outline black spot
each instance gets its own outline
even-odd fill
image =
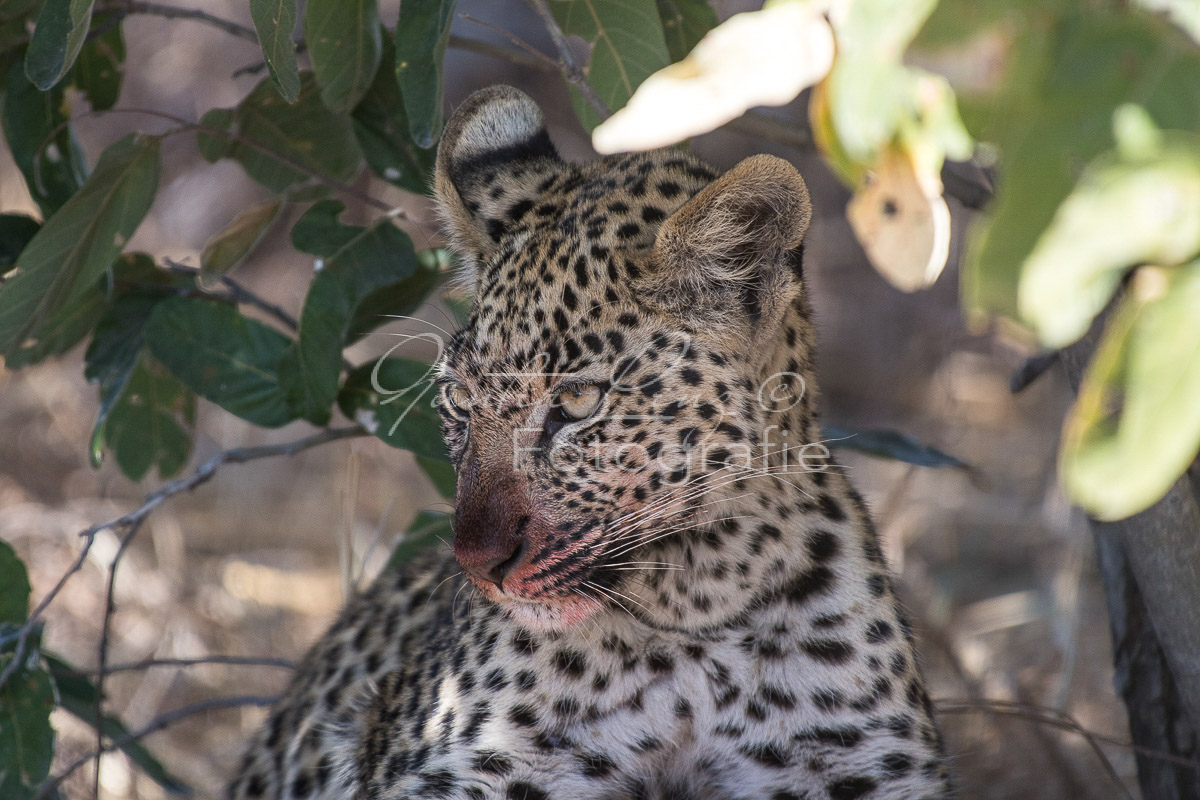
[[[806,639],[801,644],[802,649],[813,658],[828,663],[839,664],[846,663],[854,653],[853,647],[845,641],[834,639],[814,639]]]
[[[836,536],[830,531],[820,529],[813,532],[807,543],[807,547],[810,557],[818,563],[829,560],[835,556],[839,549],[839,542]]]
[[[832,800],[854,800],[872,791],[877,785],[874,779],[864,776],[854,776],[843,778],[831,783],[826,787]]]
[[[579,652],[574,650],[564,649],[556,652],[554,656],[554,667],[567,676],[578,679],[582,677],[586,671],[587,666],[585,657]]]
[[[742,754],[765,766],[776,768],[786,767],[791,759],[786,750],[776,743],[763,743],[765,744],[747,745],[738,748]]]
[[[521,704],[513,706],[509,713],[509,720],[515,725],[522,727],[532,727],[536,726],[538,721],[536,710],[532,705],[526,704]]]
[[[507,800],[549,800],[549,795],[537,787],[530,783],[523,781],[514,781],[508,785],[506,795]]]
[[[476,751],[474,762],[474,769],[479,772],[495,775],[506,775],[512,770],[513,764],[509,757],[498,751]]]
[[[899,777],[905,774],[911,770],[913,766],[912,758],[908,755],[903,753],[891,753],[884,756],[881,761],[881,765],[889,777]]]
[[[869,625],[866,632],[866,639],[868,643],[875,644],[879,644],[888,640],[895,634],[893,628],[888,622],[881,620],[876,620]]]
[[[793,604],[802,604],[812,597],[828,592],[834,583],[834,573],[826,566],[817,566],[802,573],[791,580],[783,589],[784,596]]]
[[[577,757],[580,762],[583,774],[587,777],[592,779],[603,778],[610,774],[616,766],[615,762],[603,754],[595,752],[581,754]]]

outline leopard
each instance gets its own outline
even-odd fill
[[[448,119],[435,157],[433,192],[471,304],[465,324],[444,346],[431,383],[456,478],[452,541],[385,572],[353,599],[306,657],[247,749],[228,797],[485,800],[835,800],[952,797],[953,786],[909,622],[900,604],[866,505],[822,441],[814,376],[815,329],[803,269],[804,242],[814,212],[805,181],[787,160],[753,155],[722,174],[681,148],[613,155],[582,165],[561,158],[537,104],[517,88],[498,86],[475,92]]]

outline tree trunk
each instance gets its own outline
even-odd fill
[[[1193,464],[1193,470],[1179,479],[1163,499],[1139,515],[1115,522],[1091,521],[1109,612],[1114,648],[1115,688],[1126,704],[1132,740],[1139,746],[1200,762],[1200,585],[1200,470]],[[1145,800],[1195,800],[1200,797],[1200,770],[1140,752],[1136,754],[1139,783]],[[1099,329],[1098,323],[1087,337],[1062,353],[1062,360],[1075,390],[1094,351]]]

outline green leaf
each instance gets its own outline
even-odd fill
[[[1194,460],[1200,445],[1200,314],[1200,260],[1172,270],[1142,269],[1133,279],[1128,297],[1110,321],[1083,382],[1065,428],[1060,468],[1069,495],[1092,515],[1103,520],[1121,519],[1143,510],[1159,499]]]
[[[294,42],[292,38],[297,16],[295,0],[250,0],[250,12],[271,78],[282,97],[289,103],[297,101],[300,90],[300,82]]]
[[[69,301],[33,332],[31,341],[5,357],[5,367],[13,370],[39,363],[47,358],[64,354],[84,339],[93,328],[106,309],[108,300],[104,292],[97,286]]]
[[[972,133],[997,145],[1005,155],[990,216],[980,220],[969,245],[963,269],[963,305],[970,314],[995,313],[1018,317],[1018,285],[1022,268],[1087,164],[1113,146],[1111,118],[1118,107],[1132,101],[1144,107],[1160,128],[1200,132],[1200,51],[1183,33],[1165,21],[1137,14],[1100,14],[1078,13],[1044,22],[1047,33],[1028,37],[1008,58],[1021,68],[1008,70],[1009,80],[988,103],[989,113],[971,116]]]
[[[417,456],[416,461],[418,465],[425,473],[442,496],[452,500],[456,491],[456,476],[453,466],[445,461]]]
[[[199,298],[172,298],[157,304],[146,326],[145,335],[149,351],[188,388],[241,418],[264,427],[278,427],[292,421],[296,415],[290,411],[275,366],[292,341],[268,326],[242,316],[232,305]]]
[[[705,34],[719,23],[715,12],[707,0],[657,0],[657,7],[670,57],[674,63],[686,57]]]
[[[291,237],[293,245],[297,250],[323,258],[328,258],[350,243],[366,229],[361,227],[344,225],[337,220],[345,209],[345,204],[337,200],[325,199],[314,204],[293,226]]]
[[[1179,133],[1155,152],[1131,159],[1102,158],[1086,171],[1077,188],[1066,198],[1025,264],[1018,293],[1020,313],[1033,327],[1043,344],[1058,349],[1084,335],[1094,316],[1104,308],[1130,265],[1146,263],[1168,266],[1178,264],[1200,253],[1200,137]]]
[[[195,405],[195,397],[160,365],[143,355],[136,363],[119,397],[93,435],[93,449],[101,437],[108,449],[112,451],[121,470],[131,480],[140,481],[153,466],[157,466],[160,477],[165,479],[179,472],[186,464],[191,452]]]
[[[122,82],[123,63],[125,58],[125,45],[121,27],[118,25],[85,43],[74,68],[72,83],[84,93],[94,110],[106,110],[112,108],[118,99]]]
[[[53,755],[55,735],[49,720],[50,714],[56,704],[55,691],[50,675],[43,669],[22,665],[0,688],[0,796],[8,800],[26,800],[33,797],[34,789],[47,777]],[[0,669],[7,667],[12,658],[12,654],[2,654],[0,658]]]
[[[397,81],[396,72],[389,65],[395,64],[394,47],[390,37],[383,37],[382,46],[381,65],[369,90],[352,113],[355,136],[369,166],[379,177],[400,188],[417,193],[426,193],[429,189],[429,177],[432,173],[435,149],[419,147],[413,139]]]
[[[220,275],[227,274],[243,262],[262,240],[278,217],[283,204],[283,197],[276,196],[243,209],[228,225],[209,239],[202,250],[200,280],[203,285],[212,285]]]
[[[63,306],[88,290],[112,263],[145,216],[157,190],[161,168],[161,147],[159,138],[131,134],[109,146],[86,184],[39,230],[18,258],[17,273],[0,288],[0,351],[7,355],[26,343],[27,337]]]
[[[825,444],[832,449],[850,449],[878,457],[912,464],[918,466],[936,468],[947,467],[965,469],[970,469],[969,465],[956,458],[900,432],[885,429],[869,430],[852,430],[826,424],[822,429]]]
[[[0,541],[0,623],[10,623],[17,626],[23,625],[28,617],[31,588],[25,566],[8,543]]]
[[[455,0],[402,0],[395,35],[395,73],[413,141],[420,147],[429,148],[438,140],[443,122],[443,63],[455,6]]]
[[[0,214],[0,275],[15,265],[18,256],[40,228],[40,223],[30,217],[20,214]]]
[[[47,92],[39,91],[26,77],[18,65],[8,70],[1,121],[7,143],[24,177],[29,191],[45,217],[49,217],[78,190],[87,178],[87,163],[81,147],[67,122],[69,109],[61,85]]]
[[[429,379],[433,368],[428,364],[401,358],[385,358],[357,368],[348,378],[338,397],[338,405],[346,416],[357,421],[373,434],[392,446],[408,450],[419,456],[439,461],[449,461],[441,433],[440,420],[432,405],[433,387]]]
[[[228,132],[225,137],[203,131],[197,136],[202,156],[211,161],[225,156],[237,160],[251,177],[275,193],[280,193],[292,185],[308,179],[311,175],[284,162],[289,161],[317,175],[344,183],[350,181],[358,171],[362,161],[362,154],[355,140],[352,123],[347,115],[333,112],[322,103],[316,82],[311,73],[302,73],[300,93],[295,103],[288,105],[274,88],[270,78],[265,78],[234,110],[219,109],[209,110],[201,119],[205,127]]]
[[[25,59],[25,70],[28,77],[39,89],[45,91],[57,84],[71,67],[82,48],[90,25],[94,0],[46,0],[39,15]]]
[[[610,110],[617,110],[626,104],[636,88],[650,75],[671,62],[655,0],[551,0],[549,5],[556,19],[566,34],[582,37],[592,48],[587,70],[587,80]],[[576,113],[590,132],[600,121],[598,114],[574,92]]]
[[[301,314],[298,342],[279,364],[279,377],[294,411],[316,424],[326,424],[337,393],[342,361],[342,350],[374,328],[388,321],[388,314],[407,314],[422,303],[438,278],[436,269],[422,264],[417,257],[409,237],[388,218],[383,218],[366,228],[343,227],[342,235],[352,232],[353,236],[325,260],[309,288]],[[324,211],[332,208],[332,201],[323,201],[316,206]]]
[[[63,709],[94,729],[96,725],[95,709],[98,698],[96,687],[91,678],[53,655],[44,654],[45,661],[58,693],[60,705]],[[118,747],[140,768],[166,791],[173,794],[190,794],[190,788],[176,777],[172,776],[154,756],[138,741],[129,738],[129,731],[116,716],[104,715],[100,731],[109,739],[118,743]]]
[[[333,111],[347,113],[357,105],[371,85],[380,63],[381,37],[377,0],[309,0],[305,13],[305,35],[317,80],[322,89],[321,96],[326,106]]]
[[[420,551],[441,542],[450,542],[453,535],[453,517],[446,513],[427,511],[420,511],[409,525],[409,527],[393,550],[384,569],[388,571],[397,569],[407,563]]]

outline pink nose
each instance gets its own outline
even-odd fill
[[[505,578],[525,562],[528,554],[528,540],[526,531],[530,518],[523,485],[512,472],[495,476],[483,474],[477,463],[467,463],[460,476],[453,545],[454,554],[468,575],[478,581],[489,582],[502,589]]]

